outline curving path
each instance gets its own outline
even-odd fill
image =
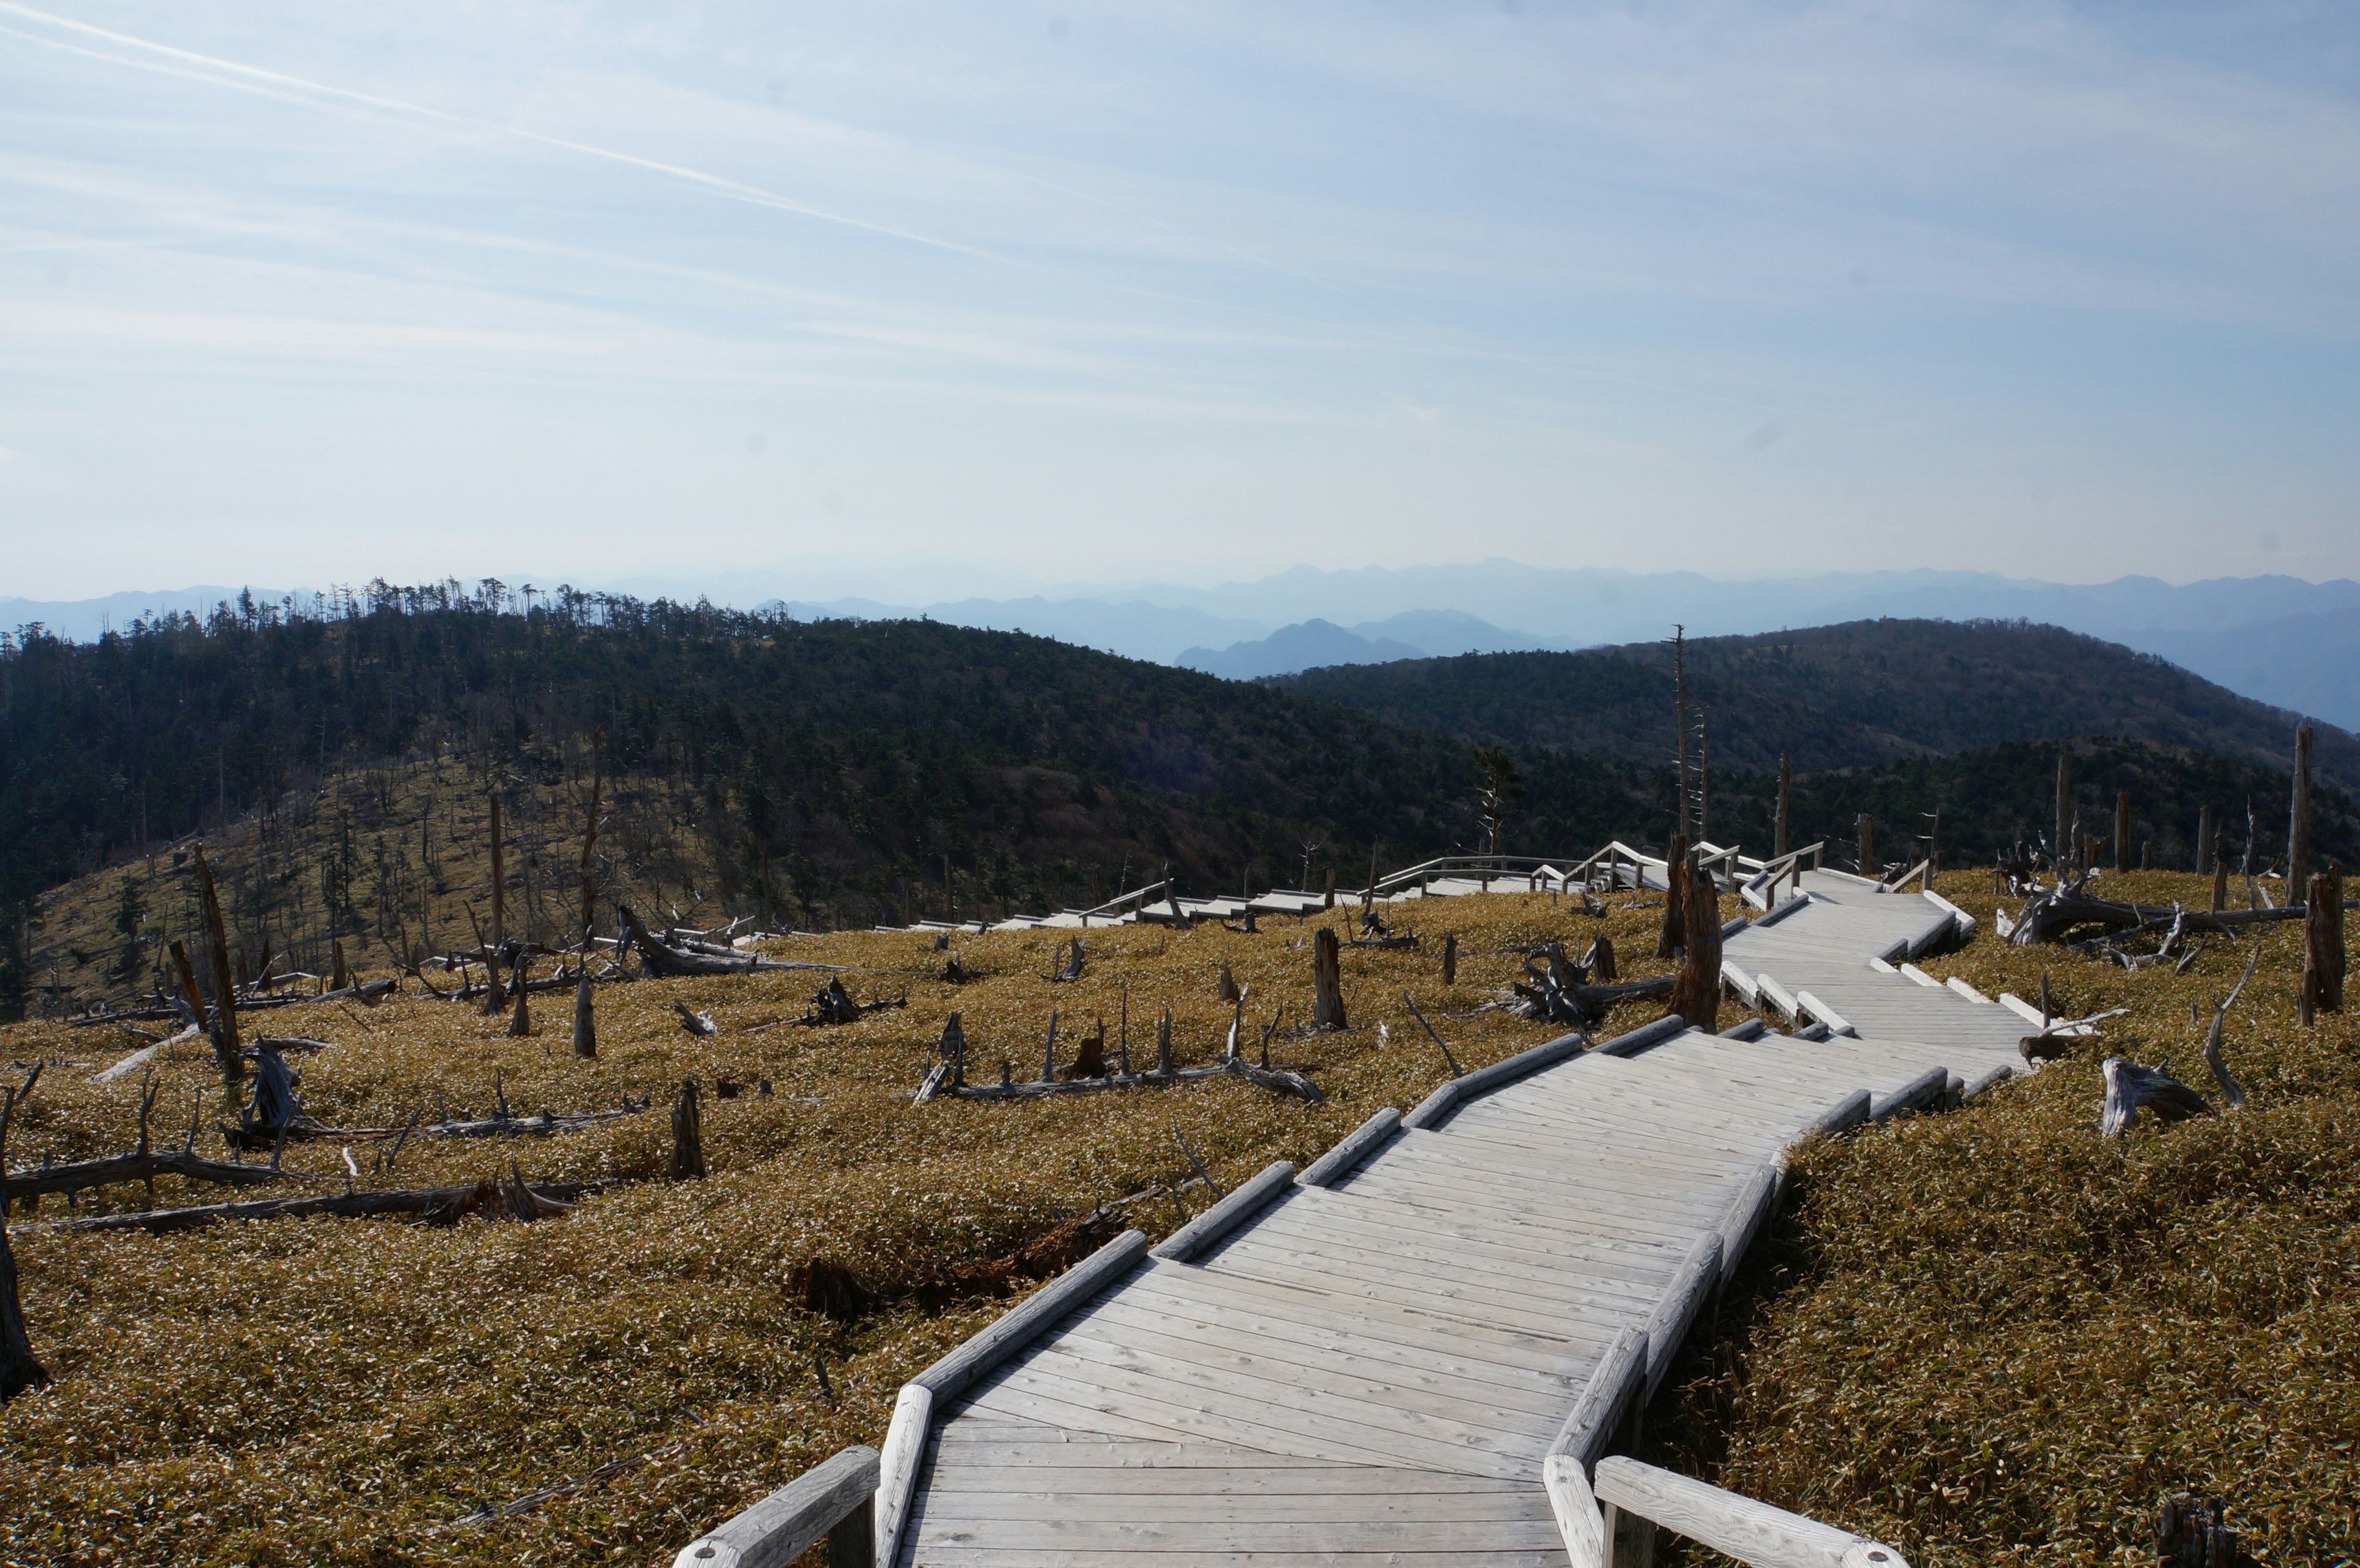
[[[1562,1041],[1448,1086],[1395,1127],[1381,1119],[1303,1177],[1272,1172],[1266,1203],[1241,1193],[1197,1227],[1200,1251],[1133,1260],[1028,1345],[933,1410],[888,1563],[917,1568],[1179,1564],[1564,1564],[1568,1559],[1539,1477],[1547,1453],[1605,1442],[1600,1389],[1621,1375],[1651,1389],[1775,1200],[1780,1151],[1812,1129],[1981,1088],[2015,1068],[2025,1023],[2009,1009],[1936,984],[1906,965],[1908,956],[1972,929],[1950,907],[1831,873],[1805,873],[1802,897],[1726,940],[1729,985],[1836,1036],[1732,1038],[1653,1029],[1585,1053]]]

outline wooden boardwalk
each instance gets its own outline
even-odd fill
[[[1830,873],[1805,872],[1802,898],[1727,940],[1728,984],[1835,1036],[1821,1040],[1643,1031],[1631,1045],[1587,1052],[1542,1047],[1535,1071],[1471,1074],[1393,1126],[1372,1125],[1359,1153],[1269,1183],[1274,1194],[1192,1256],[1139,1257],[905,1436],[916,1469],[903,1516],[880,1493],[880,1558],[911,1568],[1037,1568],[1218,1563],[1284,1568],[1358,1564],[1565,1564],[1568,1559],[1541,1481],[1542,1462],[1622,1364],[1639,1357],[1650,1390],[1775,1200],[1780,1151],[1810,1130],[1985,1085],[2014,1068],[2026,1023],[2008,1008],[1936,984],[1901,965],[1964,920],[1946,905]]]

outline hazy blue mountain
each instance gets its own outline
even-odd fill
[[[98,598],[71,601],[39,601],[17,597],[0,598],[0,628],[13,633],[18,627],[38,622],[52,634],[77,642],[95,641],[109,627],[119,629],[144,615],[168,611],[206,614],[221,602],[235,600],[242,592],[250,592],[257,602],[277,603],[287,597],[287,591],[275,589],[245,590],[215,585],[203,585],[179,589],[124,592]]]
[[[1262,639],[1236,643],[1225,648],[1191,648],[1177,659],[1181,665],[1233,680],[1242,681],[1328,666],[1382,663],[1427,657],[1423,649],[1391,638],[1371,638],[1318,618],[1283,627]]]
[[[2156,654],[2235,691],[2353,730],[2360,727],[2360,614],[2344,609],[2252,622],[2222,630],[2145,630],[2120,637],[2126,645]]]
[[[1379,621],[1365,622],[1349,628],[1356,635],[1372,641],[1389,640],[1414,646],[1430,657],[1448,657],[1466,653],[1527,651],[1549,646],[1540,639],[1491,624],[1473,615],[1453,610],[1424,610],[1401,613]]]

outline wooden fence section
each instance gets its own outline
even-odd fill
[[[1404,1117],[1384,1111],[1302,1174],[1276,1164],[1158,1248],[1127,1234],[906,1387],[880,1464],[871,1519],[877,1568],[1153,1568],[1185,1561],[1277,1567],[1616,1563],[1614,1512],[1651,1518],[1755,1563],[1901,1563],[1892,1550],[1607,1454],[1778,1201],[1782,1151],[1800,1138],[1980,1090],[2016,1066],[2024,1022],[2009,1008],[1932,982],[1907,961],[1972,927],[1946,903],[1807,867],[1792,897],[1727,940],[1728,984],[1813,1027],[1803,1037],[1748,1027],[1710,1037],[1666,1021],[1590,1050],[1569,1038],[1458,1080]],[[683,1568],[763,1560],[746,1521],[766,1503],[682,1552]],[[775,1508],[808,1541],[833,1522],[819,1512]]]

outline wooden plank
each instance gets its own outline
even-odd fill
[[[1567,1558],[1561,1543],[1524,1550],[1497,1548],[1480,1539],[1457,1546],[1378,1552],[1305,1550],[1196,1548],[1187,1562],[1250,1563],[1253,1568],[1567,1568]],[[922,1556],[902,1560],[912,1568],[1169,1568],[1175,1557],[1169,1551],[1120,1550],[1096,1543],[1077,1550],[1054,1550],[1035,1546],[1008,1549],[928,1542]]]
[[[1347,1291],[1363,1283],[1357,1261],[1382,1260],[1383,1280],[1394,1289],[1419,1291],[1429,1299],[1480,1304],[1482,1312],[1518,1312],[1543,1324],[1590,1311],[1641,1312],[1660,1294],[1664,1285],[1566,1270],[1539,1279],[1495,1268],[1453,1267],[1426,1250],[1397,1248],[1376,1252],[1348,1240],[1272,1236],[1225,1252],[1214,1262],[1221,1272],[1264,1275],[1280,1269],[1293,1276],[1348,1279]]]
[[[1579,1267],[1591,1267],[1641,1279],[1668,1275],[1670,1265],[1659,1246],[1595,1236],[1579,1228],[1578,1215],[1551,1225],[1529,1221],[1513,1229],[1498,1225],[1475,1225],[1437,1213],[1370,1200],[1338,1206],[1332,1214],[1319,1215],[1321,1224],[1335,1226],[1333,1234],[1347,1239],[1362,1234],[1400,1235],[1449,1256],[1465,1256],[1525,1269],[1548,1267],[1559,1260]]]
[[[1404,1239],[1388,1240],[1381,1228],[1348,1235],[1315,1230],[1260,1234],[1222,1255],[1223,1263],[1242,1269],[1254,1260],[1272,1259],[1300,1268],[1325,1266],[1357,1273],[1363,1262],[1381,1262],[1390,1276],[1408,1281],[1480,1288],[1504,1301],[1525,1301],[1536,1305],[1576,1305],[1603,1299],[1640,1302],[1652,1300],[1667,1282],[1620,1266],[1569,1262],[1541,1276],[1531,1266],[1472,1256],[1471,1249],[1461,1249],[1457,1257],[1448,1247]]]
[[[1425,1312],[1439,1319],[1458,1320],[1544,1333],[1566,1322],[1568,1311],[1559,1305],[1536,1306],[1494,1300],[1482,1291],[1444,1282],[1438,1285],[1398,1278],[1353,1279],[1279,1258],[1261,1257],[1232,1262],[1225,1258],[1207,1266],[1220,1272],[1281,1283],[1312,1283],[1325,1286],[1341,1298],[1371,1300]],[[1619,1324],[1624,1318],[1640,1315],[1617,1297],[1599,1296],[1589,1302],[1595,1319]]]
[[[1562,1410],[1571,1378],[1534,1377],[1526,1369],[1502,1367],[1452,1354],[1450,1339],[1437,1334],[1427,1347],[1406,1346],[1371,1338],[1315,1329],[1269,1317],[1216,1319],[1209,1314],[1170,1312],[1143,1301],[1135,1306],[1120,1300],[1092,1314],[1087,1325],[1094,1332],[1120,1332],[1142,1343],[1143,1336],[1161,1336],[1232,1349],[1243,1346],[1284,1364],[1349,1366],[1364,1368],[1371,1377],[1399,1379],[1499,1403],[1502,1407],[1546,1414]]]
[[[1258,1312],[1312,1328],[1324,1328],[1412,1347],[1426,1346],[1443,1338],[1457,1353],[1508,1367],[1523,1367],[1536,1378],[1555,1379],[1601,1349],[1611,1335],[1568,1322],[1541,1333],[1439,1320],[1425,1311],[1340,1296],[1336,1292],[1212,1272],[1196,1266],[1175,1266],[1151,1273],[1122,1294],[1128,1299],[1135,1289],[1145,1304],[1170,1299],[1175,1311],[1214,1315]]]
[[[1024,1465],[1015,1472],[980,1466],[938,1469],[927,1491],[935,1501],[951,1497],[989,1497],[1018,1487],[1030,1497],[1100,1496],[1140,1497],[1220,1495],[1295,1499],[1326,1496],[1345,1498],[1397,1494],[1430,1493],[1473,1498],[1526,1498],[1530,1483],[1516,1479],[1374,1466],[1328,1465],[1281,1456],[1250,1455],[1271,1463],[1240,1464],[1235,1457],[1203,1465],[1162,1465],[1065,1467]],[[1236,1454],[1226,1445],[1203,1445],[1207,1453]]]
[[[1267,1389],[1223,1386],[1221,1379],[1195,1376],[1176,1363],[1148,1370],[1038,1348],[1011,1375],[1013,1385],[1135,1420],[1158,1421],[1182,1432],[1326,1458],[1500,1475],[1529,1471],[1531,1462],[1490,1447],[1456,1443],[1370,1425],[1356,1418],[1366,1410],[1360,1405],[1322,1397],[1320,1406],[1337,1403],[1351,1414],[1338,1417],[1306,1403],[1271,1400]],[[1536,1456],[1541,1440],[1530,1438],[1526,1444]]]
[[[1425,1490],[1374,1486],[1328,1494],[1310,1491],[1285,1493],[1284,1505],[1273,1508],[1267,1491],[1207,1489],[1190,1493],[1151,1488],[1117,1494],[1032,1489],[1030,1475],[1014,1479],[1022,1488],[1000,1492],[929,1493],[928,1517],[938,1521],[1109,1520],[1146,1524],[1231,1524],[1253,1530],[1263,1524],[1483,1523],[1532,1520],[1535,1511],[1529,1489],[1441,1489],[1437,1475]],[[1398,1478],[1405,1471],[1376,1471],[1376,1475]],[[978,1535],[997,1539],[1001,1532],[979,1530]]]
[[[1471,1391],[1451,1391],[1440,1380],[1405,1377],[1386,1380],[1382,1364],[1317,1366],[1269,1355],[1261,1347],[1222,1346],[1196,1339],[1142,1332],[1109,1322],[1066,1330],[1033,1354],[1038,1364],[1054,1368],[1068,1360],[1075,1365],[1155,1378],[1210,1397],[1235,1397],[1261,1413],[1276,1403],[1360,1428],[1368,1443],[1403,1439],[1502,1453],[1535,1451],[1532,1439],[1556,1430],[1557,1414],[1511,1410]]]
[[[1265,1553],[1381,1554],[1385,1562],[1398,1562],[1404,1552],[1535,1552],[1553,1550],[1563,1563],[1562,1547],[1540,1486],[1529,1488],[1541,1517],[1492,1521],[1479,1529],[1457,1520],[1317,1521],[1279,1519],[1127,1521],[1113,1519],[1080,1520],[1053,1518],[993,1521],[958,1543],[963,1553],[981,1547],[1032,1552],[1112,1551],[1157,1554],[1164,1563],[1205,1560],[1210,1554],[1250,1553],[1257,1565],[1267,1561]],[[931,1543],[915,1560],[918,1563],[967,1559],[940,1556]]]

